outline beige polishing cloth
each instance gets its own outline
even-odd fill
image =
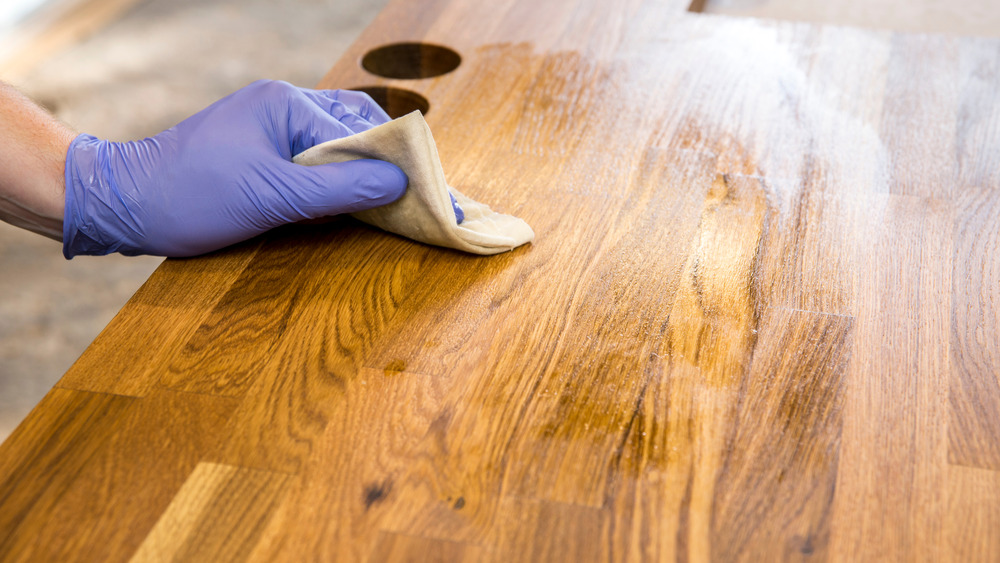
[[[447,185],[434,140],[421,112],[415,111],[405,116],[358,134],[317,145],[294,157],[295,164],[314,165],[368,158],[384,160],[398,165],[409,178],[408,188],[400,199],[388,205],[351,214],[360,220],[385,230],[425,243],[457,249],[476,254],[489,255],[507,251],[533,240],[534,234],[529,225],[519,218],[494,212],[487,206],[465,196]],[[458,225],[449,195],[449,189],[464,212],[464,221]]]

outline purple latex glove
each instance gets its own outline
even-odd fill
[[[404,193],[408,179],[396,165],[374,159],[307,167],[291,163],[292,156],[319,143],[364,131],[389,120],[384,111],[362,92],[301,89],[282,82],[258,81],[230,95],[170,129],[141,141],[115,143],[80,134],[71,144],[66,159],[66,205],[64,223],[64,255],[120,253],[130,255],[194,256],[233,244],[286,223],[367,209],[392,202]]]
[[[454,212],[456,216],[456,220],[459,225],[464,221],[464,212],[459,205],[456,200],[453,194],[449,193]]]

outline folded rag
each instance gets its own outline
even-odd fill
[[[399,166],[409,177],[407,192],[398,200],[387,205],[351,214],[355,218],[380,228],[424,243],[457,249],[476,254],[487,255],[504,252],[533,240],[534,234],[529,225],[519,218],[494,212],[486,205],[467,197],[447,185],[434,140],[421,112],[415,111],[410,114],[360,133],[314,146],[294,157],[295,164],[314,165],[368,158],[384,160]],[[449,194],[449,189],[464,212],[464,221],[458,225]]]

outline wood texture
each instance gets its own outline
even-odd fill
[[[525,218],[538,234],[534,244],[488,259],[420,245],[344,219],[285,228],[211,256],[165,263],[0,450],[0,560],[493,561],[998,560],[1000,515],[1000,255],[1000,101],[1000,41],[701,16],[680,1],[560,2],[429,0],[392,3],[322,81],[322,86],[388,86],[416,90],[432,104],[427,115],[450,183],[493,208]],[[357,66],[367,49],[411,39],[446,45],[461,53],[463,63],[449,75],[417,80],[379,79]]]
[[[173,499],[131,560],[136,562],[174,560],[240,560],[245,558],[253,548],[290,476],[213,464],[199,464]]]
[[[838,2],[825,2],[821,0],[692,0],[691,11],[745,17],[771,18],[836,25],[848,25],[879,29],[888,29],[911,33],[946,33],[954,35],[1000,37],[1000,9],[992,0],[966,0],[959,4],[945,0],[880,0],[876,2],[860,0],[842,0]]]

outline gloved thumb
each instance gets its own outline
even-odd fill
[[[307,166],[286,162],[283,167],[288,177],[289,192],[285,199],[304,217],[310,219],[364,210],[388,204],[402,196],[408,184],[408,178],[399,167],[388,162],[369,159],[362,159],[346,162]]]

